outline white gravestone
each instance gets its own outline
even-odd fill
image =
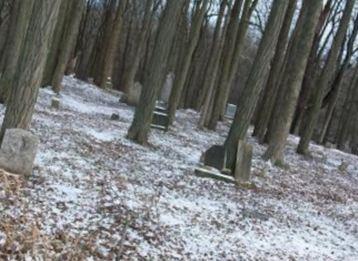
[[[22,129],[7,129],[4,137],[2,145],[0,151],[0,168],[13,173],[28,176],[32,174],[33,165],[36,155],[39,142],[38,137],[34,135],[30,132]]]

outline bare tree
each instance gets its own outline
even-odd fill
[[[148,140],[148,136],[155,106],[156,101],[161,85],[166,66],[166,61],[167,61],[178,20],[180,12],[184,2],[184,0],[180,0],[176,1],[168,1],[160,22],[153,52],[148,70],[145,75],[144,82],[144,87],[141,95],[140,102],[136,109],[134,119],[128,133],[128,138],[141,144],[147,144]]]

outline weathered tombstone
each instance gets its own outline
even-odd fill
[[[245,183],[249,182],[250,178],[251,169],[252,161],[253,149],[252,145],[249,144],[244,141],[240,140],[238,144],[236,159],[235,174],[235,178],[238,184],[239,183]]]
[[[13,173],[27,176],[31,175],[39,141],[38,137],[34,135],[28,131],[20,129],[10,129],[6,130],[2,145],[0,151],[0,168]]]
[[[94,78],[88,78],[88,83],[94,85]]]
[[[55,97],[53,97],[51,101],[51,107],[58,110],[60,107],[60,102],[59,98]]]
[[[111,77],[108,77],[104,87],[105,87],[106,90],[110,90],[113,89],[113,85],[112,82]]]
[[[161,91],[160,98],[160,100],[166,104],[168,104],[170,95],[172,90],[174,79],[174,75],[173,73],[169,73],[166,78],[165,82]]]
[[[111,115],[111,120],[114,121],[118,121],[120,118],[118,114],[114,113]]]
[[[127,104],[134,106],[137,106],[139,104],[141,92],[142,90],[142,85],[138,82],[136,82],[129,90],[127,97]]]
[[[151,126],[152,128],[159,129],[164,131],[168,131],[169,127],[169,118],[168,114],[160,112],[155,111],[153,115],[153,118]]]
[[[236,105],[232,104],[228,104],[226,109],[225,116],[226,117],[230,119],[234,119],[236,113],[237,107]]]
[[[227,157],[227,153],[225,147],[221,145],[214,145],[205,152],[204,157],[204,165],[212,167],[219,170],[220,171],[222,171],[227,168],[226,167]]]

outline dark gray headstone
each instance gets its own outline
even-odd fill
[[[235,178],[239,184],[249,182],[250,178],[252,161],[253,149],[252,145],[249,144],[244,141],[240,140],[238,144],[235,171]]]
[[[51,107],[58,110],[60,107],[60,102],[59,98],[55,97],[53,97],[51,101]]]
[[[217,169],[221,171],[225,169],[226,168],[227,154],[224,146],[218,145],[214,145],[205,152],[204,157],[204,164],[207,166],[209,166]]]
[[[118,114],[114,113],[111,115],[111,120],[114,121],[118,121],[120,118]]]
[[[153,128],[160,129],[160,130],[167,131],[169,128],[169,118],[168,114],[160,112],[155,111],[153,115],[153,118],[151,127]]]

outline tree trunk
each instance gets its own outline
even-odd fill
[[[250,0],[246,0],[244,6],[241,19],[239,24],[233,28],[233,31],[227,33],[226,46],[224,46],[224,52],[222,60],[223,61],[222,68],[222,72],[217,82],[218,86],[216,86],[217,91],[214,102],[209,124],[209,129],[214,130],[216,129],[217,123],[220,119],[222,115],[223,110],[226,106],[227,96],[230,91],[234,77],[237,72],[241,53],[244,46],[247,30],[249,25],[249,21],[252,13],[258,2],[257,0],[252,1]],[[234,36],[231,39],[231,34]]]
[[[62,40],[66,25],[66,21],[70,18],[67,12],[69,8],[70,4],[70,0],[60,0],[61,4],[57,21],[55,27],[54,31],[53,36],[50,40],[50,45],[48,54],[46,58],[46,64],[44,69],[43,78],[41,84],[43,86],[47,86],[52,84],[53,77],[55,69],[58,63],[59,55],[61,48]]]
[[[236,152],[239,139],[240,140],[245,140],[249,126],[262,86],[263,81],[269,69],[270,63],[273,57],[278,38],[284,19],[286,9],[288,5],[288,1],[284,0],[275,0],[272,5],[270,14],[263,37],[261,41],[250,73],[245,85],[243,92],[240,97],[238,104],[240,104],[237,111],[228,136],[225,142],[225,147],[228,154],[228,167],[234,170],[235,166]]]
[[[283,153],[287,138],[289,134],[290,128],[298,99],[306,66],[312,45],[316,26],[317,24],[323,1],[319,0],[314,1],[308,0],[304,0],[302,9],[299,20],[297,24],[296,31],[289,52],[287,65],[286,64],[281,84],[285,93],[282,97],[284,99],[279,100],[281,113],[275,119],[273,134],[269,142],[269,146],[264,156],[265,159],[269,159],[275,162],[283,162]]]
[[[153,112],[158,94],[161,87],[162,80],[165,73],[166,64],[170,50],[177,24],[180,12],[184,2],[184,0],[179,0],[175,1],[168,1],[162,16],[160,22],[156,39],[153,52],[148,70],[145,75],[144,83],[139,105],[137,106],[132,124],[128,132],[128,138],[140,144],[147,144],[148,140],[148,136],[153,115]]]
[[[356,18],[355,18],[353,30],[348,42],[345,58],[333,83],[331,89],[323,101],[323,104],[328,104],[324,122],[320,135],[319,139],[319,143],[323,143],[326,136],[327,131],[338,99],[340,90],[343,84],[342,82],[344,77],[344,75],[349,66],[350,61],[354,51],[354,43],[355,43],[358,31],[358,14]],[[341,54],[344,50],[344,44],[341,48]],[[340,58],[338,62],[341,60]]]
[[[198,43],[200,35],[200,31],[207,8],[209,0],[202,0],[200,8],[198,5],[195,13],[193,22],[192,23],[192,27],[190,31],[189,38],[189,42],[187,43],[185,56],[180,66],[180,69],[175,77],[174,85],[170,96],[169,105],[169,117],[170,123],[174,123],[173,122],[175,118],[175,113],[177,109],[181,96],[181,92],[182,92],[187,78],[190,66],[193,56],[193,54]]]
[[[321,44],[321,40],[324,31],[328,22],[328,19],[333,7],[332,4],[332,0],[328,0],[324,8],[321,13],[318,25],[317,26],[314,40],[305,72],[300,95],[294,118],[292,124],[291,129],[291,133],[295,134],[300,132],[300,126],[303,119],[304,113],[307,103],[307,101],[310,96],[312,90],[315,85],[321,69],[319,64],[321,57],[319,53],[319,49]]]
[[[100,73],[100,87],[105,89],[108,81],[111,80],[112,76],[115,59],[117,51],[118,43],[118,38],[119,40],[122,25],[122,21],[123,15],[125,11],[128,0],[121,0],[117,9],[114,21],[111,32],[111,36],[109,39],[108,43],[105,48],[106,48],[104,56],[104,60],[103,67]]]
[[[273,59],[269,76],[264,92],[262,104],[259,107],[258,115],[256,119],[255,127],[253,135],[257,137],[260,143],[263,143],[270,118],[273,110],[277,95],[279,87],[280,81],[280,76],[283,69],[283,64],[285,59],[285,55],[287,51],[287,45],[289,38],[290,29],[297,4],[297,0],[290,0],[288,8],[285,17],[284,23],[282,28],[280,34],[274,57]]]
[[[349,133],[352,124],[355,124],[354,119],[358,113],[357,114],[358,92],[358,67],[356,64],[356,69],[354,70],[354,74],[350,84],[346,99],[342,113],[340,117],[340,121],[339,126],[336,137],[337,148],[341,150],[345,150],[347,148],[347,144],[349,139]],[[357,137],[357,132],[353,134]]]
[[[324,95],[325,88],[331,79],[332,77],[332,72],[339,55],[340,48],[344,40],[346,32],[348,27],[354,4],[355,0],[347,0],[346,6],[336,35],[334,40],[326,63],[318,82],[316,87],[314,90],[310,100],[310,105],[306,113],[307,116],[302,134],[300,135],[301,139],[297,151],[301,154],[307,154],[309,149],[309,144],[313,134],[319,114]]]
[[[4,55],[4,67],[0,69],[2,73],[0,81],[0,102],[5,103],[8,97],[11,90],[11,86],[14,80],[14,76],[16,72],[18,60],[20,55],[25,33],[26,33],[31,13],[34,0],[30,0],[25,3],[27,4],[21,4],[21,1],[18,0],[13,2],[11,13],[9,29],[9,37],[6,43]]]
[[[11,91],[0,135],[1,142],[7,128],[19,128],[28,129],[31,121],[41,81],[47,53],[49,39],[55,26],[60,4],[59,0],[37,0],[33,2],[33,8],[29,7],[30,1],[21,1],[21,8],[28,8],[32,11],[29,12],[30,18],[28,21],[28,27],[24,36],[24,41],[20,53],[13,82],[11,87]],[[19,27],[24,25],[18,24]]]
[[[202,88],[204,100],[199,121],[199,128],[203,128],[206,124],[206,120],[207,120],[210,108],[210,102],[212,98],[214,91],[214,87],[219,60],[222,51],[221,44],[222,43],[221,36],[224,34],[225,28],[222,28],[222,24],[224,19],[225,12],[227,5],[226,1],[222,1],[220,7],[213,37],[209,60],[206,67],[204,75],[204,80],[202,84]]]
[[[140,33],[139,34],[137,42],[138,42],[138,45],[134,55],[133,61],[130,65],[126,74],[124,81],[124,85],[123,90],[126,95],[127,95],[129,91],[132,87],[135,81],[135,76],[137,72],[144,52],[146,41],[150,27],[151,23],[152,12],[151,12],[154,0],[147,0],[146,3],[144,17]]]
[[[67,24],[65,24],[64,33],[61,42],[61,47],[56,67],[55,68],[52,79],[52,87],[55,92],[59,93],[61,89],[61,84],[63,77],[65,73],[66,67],[70,59],[70,57],[75,45],[78,33],[81,20],[85,5],[85,0],[78,0],[71,3],[68,12],[69,18]]]

